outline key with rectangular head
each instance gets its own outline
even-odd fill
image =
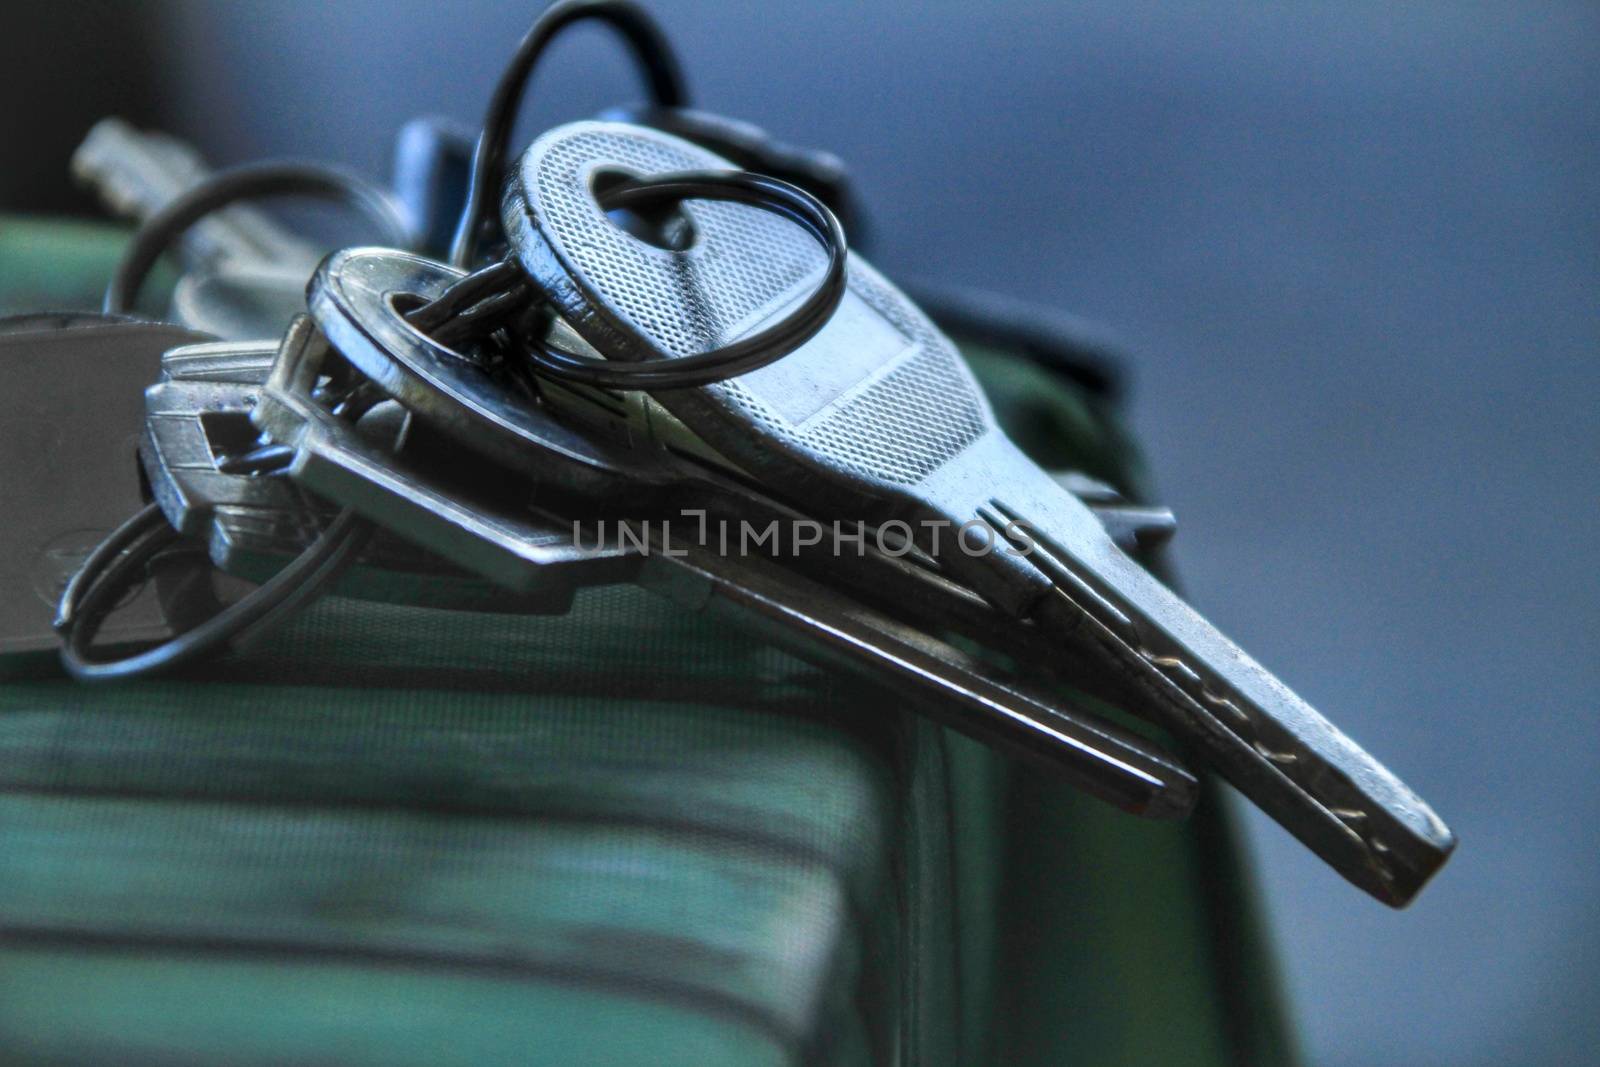
[[[446,267],[386,250],[359,250],[329,257],[313,285],[312,305],[348,347],[337,350],[305,321],[290,331],[255,416],[259,425],[298,453],[289,471],[306,485],[508,585],[574,547],[570,517],[550,518],[540,507],[572,502],[574,487],[624,484],[650,462],[556,423],[531,397],[511,404],[501,383],[414,332],[409,333],[386,297],[403,292],[430,300],[456,277]],[[1128,810],[1153,817],[1177,817],[1193,803],[1193,777],[1161,749],[1044,689],[1022,685],[948,643],[784,567],[754,558],[727,558],[675,535],[657,550],[608,563],[599,577],[616,581],[616,562],[630,566],[629,577],[693,607],[725,606],[804,657],[845,665],[913,697],[952,726],[1054,769],[1086,790]],[[438,446],[452,462],[430,471],[372,446],[316,401],[315,390],[335,360],[348,360],[427,414],[450,441]],[[454,441],[485,445],[483,452],[519,453],[526,470],[544,476],[519,503],[520,474],[490,468]],[[498,491],[475,498],[460,494],[461,472],[475,468],[492,475]],[[641,496],[667,479],[661,472],[641,477]]]
[[[1085,505],[1026,458],[1002,432],[959,353],[919,310],[859,257],[850,256],[848,291],[832,320],[810,341],[781,360],[731,381],[659,393],[657,399],[706,443],[758,478],[823,514],[946,533],[934,553],[943,565],[1010,615],[1099,658],[1143,695],[1139,711],[1168,726],[1251,799],[1356,885],[1392,906],[1405,905],[1448,857],[1454,837],[1421,799],[1115,546]],[[807,234],[784,219],[738,204],[700,201],[681,205],[694,237],[683,251],[654,247],[613,224],[595,202],[596,181],[728,167],[718,156],[659,132],[619,124],[576,123],[546,132],[522,156],[503,198],[503,221],[518,258],[563,319],[607,358],[631,361],[680,358],[717,348],[761,328],[807,297],[822,275],[824,257]]]
[[[283,476],[237,469],[238,460],[260,447],[259,432],[250,421],[280,343],[227,342],[183,346],[167,352],[162,360],[162,380],[145,390],[145,429],[139,452],[151,493],[175,530],[204,544],[215,567],[224,572],[260,583],[308,547],[338,511]],[[381,527],[372,534],[330,592],[362,599],[459,610],[552,614],[566,613],[581,582],[573,572],[586,567],[592,572],[607,563],[597,552],[548,561],[523,588],[514,591],[448,561]],[[376,411],[369,413],[367,435],[392,440],[393,433]]]

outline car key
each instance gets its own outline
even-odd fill
[[[8,386],[0,392],[0,451],[8,460],[0,469],[0,496],[8,513],[0,534],[0,673],[55,672],[58,640],[53,625],[58,600],[68,578],[101,539],[141,505],[136,451],[143,415],[138,393],[155,377],[163,350],[204,339],[200,334],[172,325],[130,322],[119,318],[75,313],[19,316],[0,321],[0,366]],[[162,583],[166,587],[129,603],[106,623],[104,639],[114,646],[167,637],[172,629],[160,596],[182,584]]]
[[[145,427],[139,453],[151,493],[174,529],[206,545],[213,565],[224,572],[260,583],[306,549],[334,516],[336,509],[306,494],[289,478],[229,468],[259,446],[259,434],[249,421],[278,348],[278,343],[234,342],[183,346],[163,355],[163,380],[145,390]],[[560,580],[562,568],[545,568],[540,585],[514,593],[470,571],[466,571],[380,528],[363,546],[329,591],[338,596],[457,610],[557,614],[569,610],[576,583]]]
[[[726,559],[691,544],[676,543],[628,560],[631,578],[700,607],[710,602],[732,607],[764,622],[773,635],[805,658],[841,662],[913,695],[950,725],[1056,769],[1088,791],[1131,811],[1164,818],[1185,812],[1193,800],[1188,772],[1153,744],[1049,695],[1032,694],[950,645],[779,566],[751,559]],[[514,584],[516,571],[540,567],[538,553],[519,558],[517,542],[541,523],[533,509],[515,505],[502,476],[498,501],[461,500],[452,484],[466,462],[459,452],[444,477],[428,482],[413,469],[403,471],[316,402],[313,391],[334,349],[308,323],[295,324],[255,415],[258,423],[276,439],[297,446],[294,476],[462,563]],[[626,460],[528,408],[502,410],[519,428],[504,432],[525,453],[543,453],[551,467],[576,466],[580,473],[566,484],[627,477]],[[464,407],[494,400],[501,384],[470,373],[439,386],[428,406],[440,418],[449,396]],[[420,258],[376,249],[334,255],[319,271],[311,302],[331,321],[337,306],[315,297],[353,256],[387,260],[399,269]],[[362,351],[357,367],[381,370],[382,345],[358,340],[373,324],[357,320],[340,333]],[[390,389],[415,400],[428,388],[398,366],[385,376]],[[376,297],[374,319],[398,318],[385,296],[396,290],[361,288]],[[414,366],[438,348],[415,332],[409,353]],[[545,534],[565,534],[572,548],[570,524],[545,520]],[[412,278],[400,290],[431,298],[430,287]],[[456,275],[439,265],[435,286],[443,289]],[[459,429],[472,423],[460,416],[443,421]],[[536,540],[520,547],[553,551]]]
[[[1145,695],[1141,711],[1170,728],[1253,801],[1355,884],[1394,907],[1406,904],[1449,856],[1455,838],[1421,799],[1115,546],[1085,505],[1033,464],[1004,436],[959,354],[923,314],[859,257],[849,257],[849,293],[822,332],[783,359],[728,382],[660,392],[657,399],[706,442],[758,477],[827,513],[879,523],[896,519],[976,535],[992,550],[973,555],[946,538],[938,559],[1008,613],[1081,648],[1092,648]],[[522,155],[503,199],[503,224],[522,265],[562,317],[607,358],[629,361],[682,358],[715,348],[755,331],[806,297],[822,275],[823,258],[807,235],[786,220],[740,205],[705,201],[683,205],[694,238],[683,251],[655,247],[610,222],[595,200],[596,181],[729,167],[717,156],[660,132],[620,124],[575,123],[546,132]]]

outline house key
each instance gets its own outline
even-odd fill
[[[897,520],[944,537],[926,550],[1010,616],[1029,620],[1045,634],[1090,653],[1129,679],[1144,699],[1137,710],[1169,728],[1253,801],[1352,882],[1391,906],[1404,906],[1443,863],[1455,845],[1451,832],[1418,796],[1117,547],[1085,504],[1030,461],[1003,433],[959,353],[922,312],[865,262],[851,255],[847,294],[824,329],[783,359],[735,379],[657,393],[655,398],[712,448],[816,513],[876,524]],[[504,225],[520,263],[561,317],[607,359],[633,362],[691,357],[756,332],[808,297],[824,273],[824,258],[810,238],[788,220],[741,205],[700,201],[683,204],[691,238],[677,249],[649,244],[612,223],[595,199],[596,184],[677,172],[728,169],[728,162],[670,135],[629,125],[587,122],[558,127],[541,136],[522,157],[502,199]]]

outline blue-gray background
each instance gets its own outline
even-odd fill
[[[1192,598],[1222,626],[1428,796],[1462,837],[1460,854],[1411,910],[1394,915],[1349,888],[1264,819],[1251,827],[1297,1017],[1317,1065],[1590,1063],[1600,1040],[1600,824],[1597,608],[1600,424],[1600,9],[1593,4],[1132,2],[732,5],[682,0],[655,6],[682,53],[698,102],[844,156],[871,212],[876,261],[892,275],[982,286],[1070,309],[1112,325],[1133,351],[1134,413],[1164,495],[1181,517],[1177,553]],[[283,0],[268,4],[156,3],[29,14],[40,34],[10,33],[4,61],[62,94],[9,110],[0,205],[72,206],[59,188],[66,150],[97,111],[120,110],[198,141],[218,163],[277,153],[337,159],[384,176],[399,122],[430,111],[473,121],[534,4],[499,0],[473,5]],[[620,57],[598,32],[576,34],[537,80],[529,130],[638,95]],[[11,158],[19,129],[41,145],[35,167]]]

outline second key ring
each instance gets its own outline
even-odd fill
[[[128,520],[95,549],[64,589],[55,626],[62,637],[61,659],[68,673],[80,681],[122,680],[161,672],[240,644],[317,597],[338,575],[363,545],[372,526],[348,510],[337,516],[309,549],[257,589],[184,633],[122,659],[101,659],[92,652],[92,641],[102,619],[145,574],[145,568],[156,555],[182,539],[155,503],[148,505]]]

